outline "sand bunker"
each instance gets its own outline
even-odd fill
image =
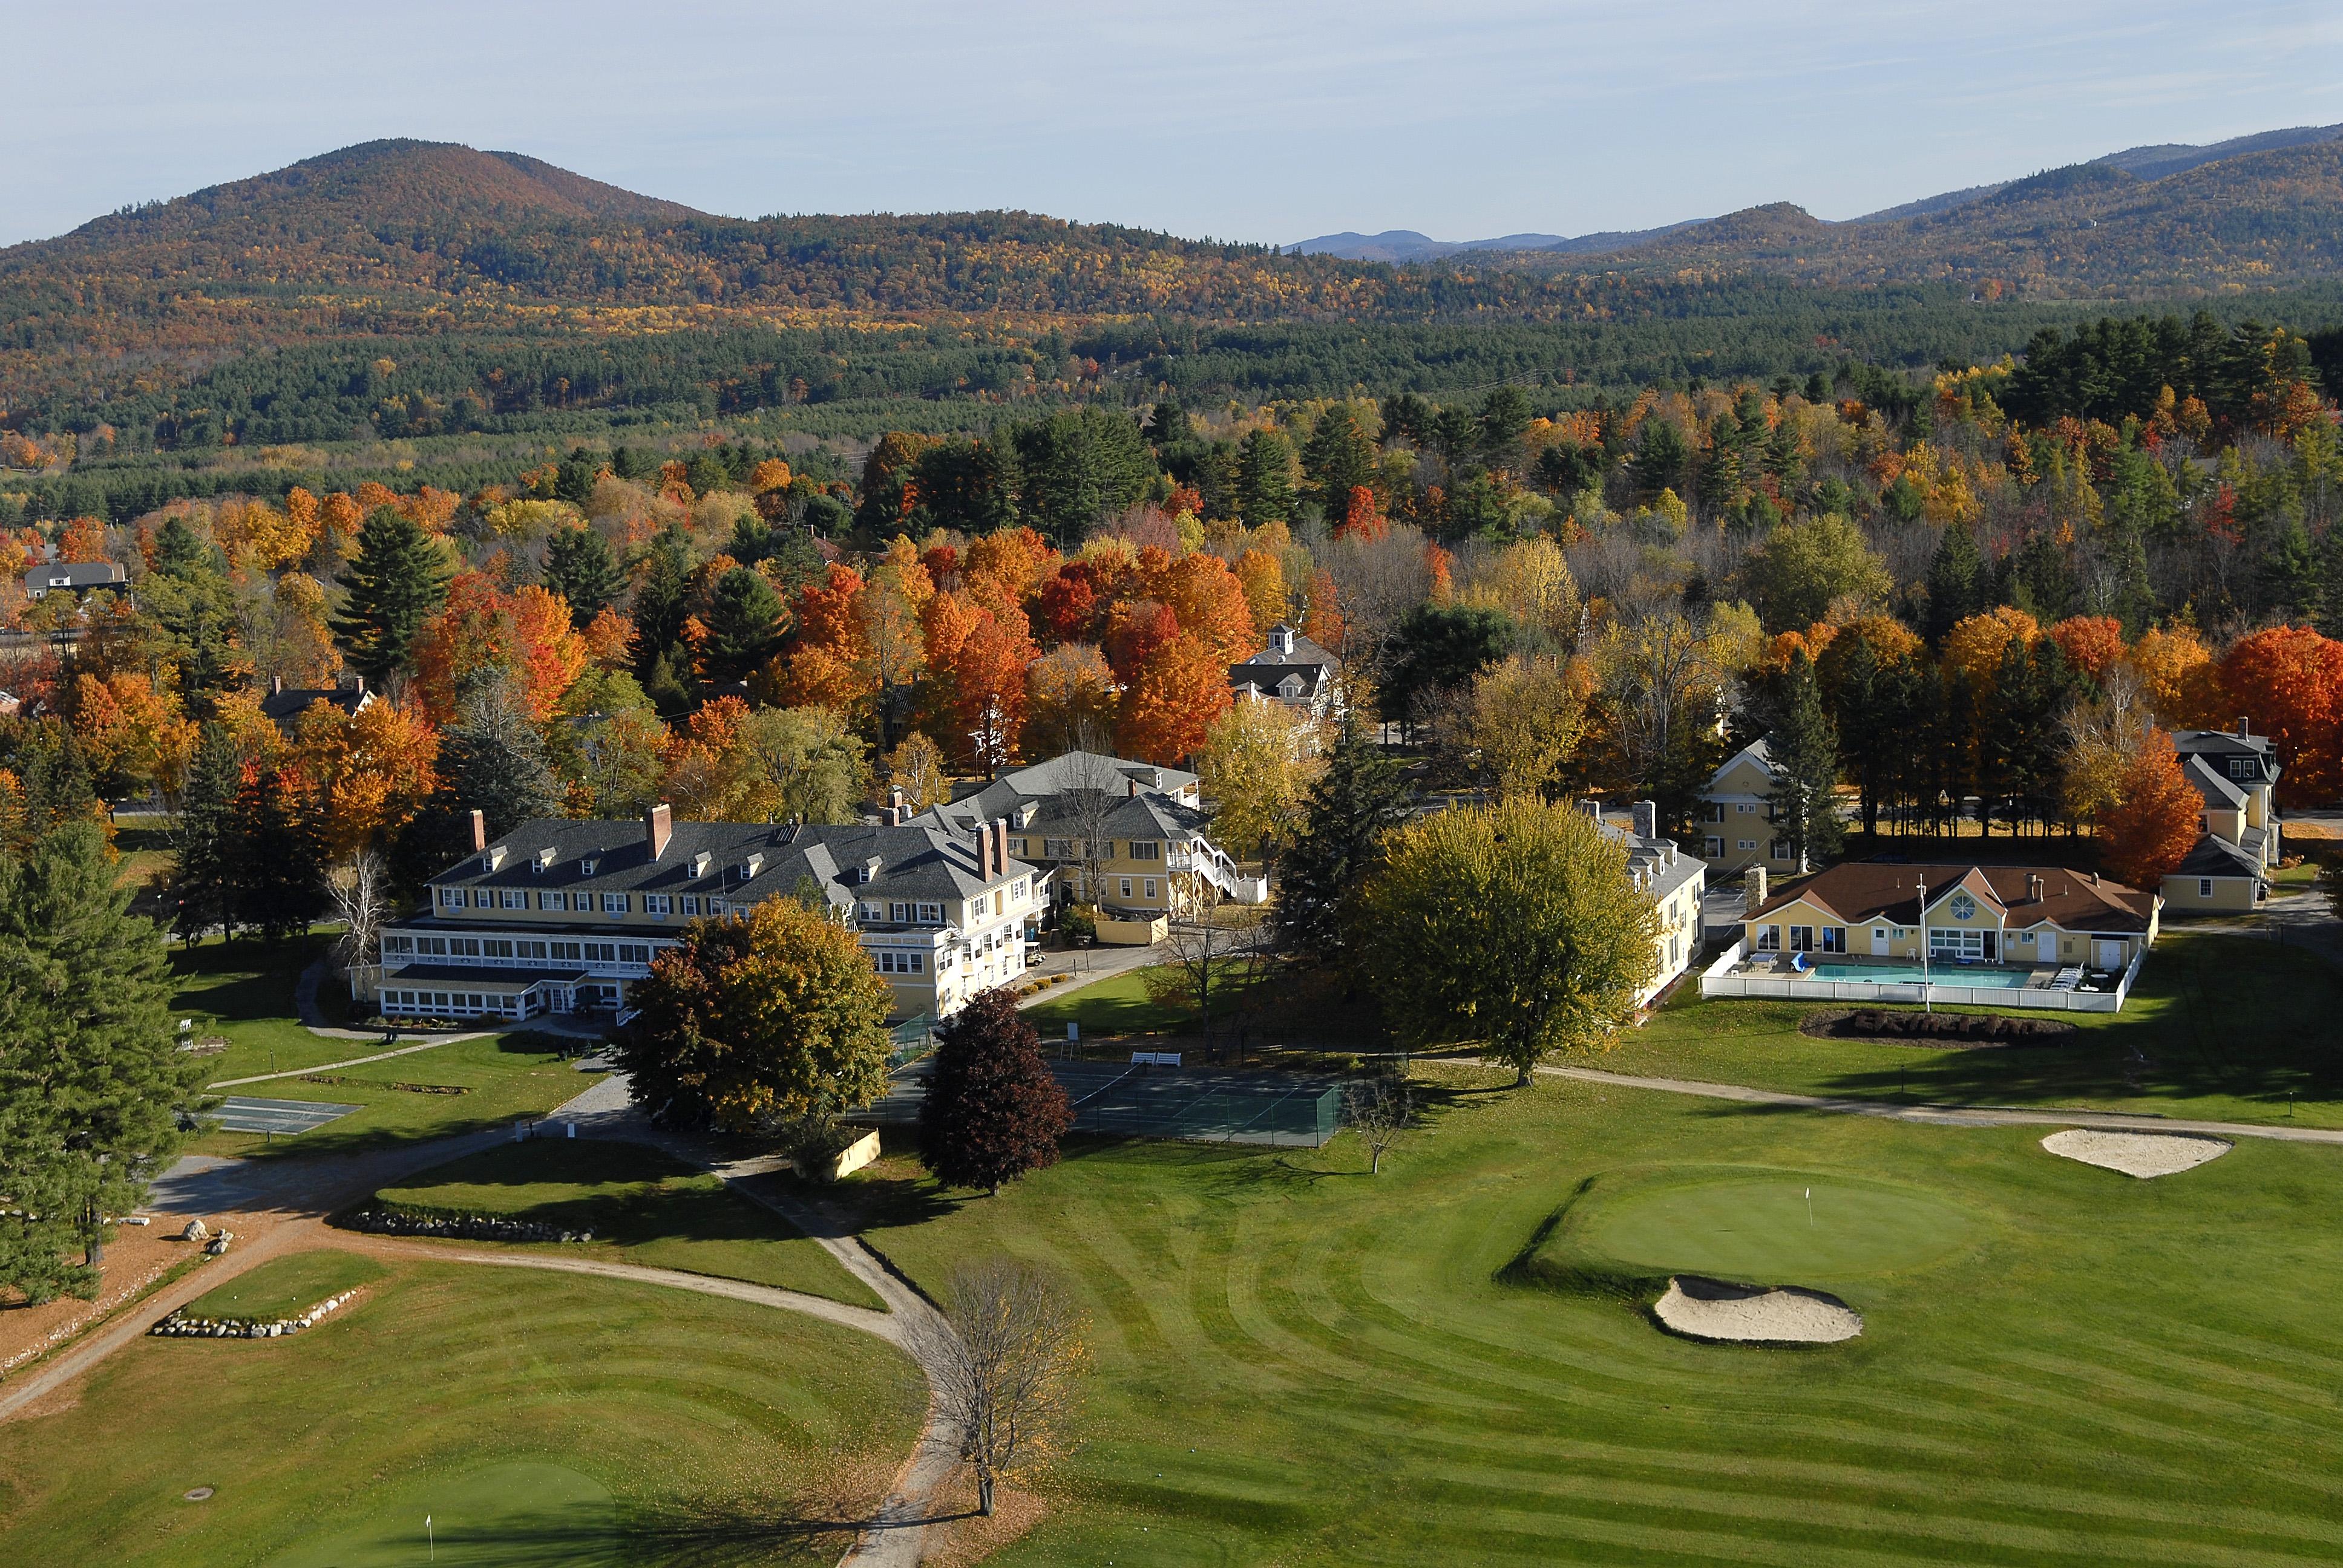
[[[1772,1288],[1740,1286],[1694,1276],[1672,1276],[1668,1290],[1654,1309],[1661,1323],[1682,1335],[1709,1341],[1766,1343],[1829,1343],[1851,1339],[1862,1333],[1861,1316],[1832,1295],[1794,1287]]]
[[[2217,1158],[2232,1149],[2231,1142],[2212,1137],[2067,1129],[2042,1139],[2041,1146],[2055,1155],[2144,1179],[2181,1172]]]

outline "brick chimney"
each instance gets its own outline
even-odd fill
[[[663,801],[652,807],[645,815],[646,844],[650,860],[656,861],[662,856],[672,838],[672,819],[670,804]]]
[[[2240,716],[2237,722],[2237,737],[2242,739],[2249,737],[2249,727],[2248,719],[2245,716]]]
[[[1656,805],[1652,799],[1636,800],[1632,807],[1634,833],[1640,839],[1657,839]]]
[[[1006,818],[995,819],[992,825],[992,833],[994,863],[993,869],[995,877],[1005,875],[1008,854],[1008,836],[1009,825]]]
[[[991,839],[989,825],[980,821],[975,828],[973,847],[978,877],[982,880],[990,881],[992,874],[990,865]]]
[[[277,696],[282,694],[284,687],[282,675],[278,674],[270,676],[270,690],[272,696]]]
[[[488,840],[485,829],[485,819],[482,811],[476,809],[469,811],[469,817],[472,848],[475,852],[485,851]]]

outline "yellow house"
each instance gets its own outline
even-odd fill
[[[1751,967],[1850,981],[1901,973],[1926,959],[1936,980],[1953,985],[2054,986],[2066,970],[2121,972],[2157,935],[2162,899],[2090,873],[2049,867],[1854,862],[1838,865],[1787,886],[1750,910],[1744,919]]]
[[[1111,919],[1136,921],[1182,915],[1222,897],[1251,905],[1266,900],[1265,880],[1242,874],[1234,859],[1210,840],[1196,774],[1079,750],[1008,773],[955,800],[909,819],[958,832],[980,820],[1004,821],[1011,856],[1051,870],[1059,900],[1093,904]]]
[[[1722,764],[1702,792],[1697,851],[1710,875],[1722,877],[1759,864],[1775,871],[1793,868],[1786,843],[1776,839],[1771,796],[1777,776],[1761,737]]]
[[[2248,911],[2261,904],[2269,891],[2268,875],[2279,859],[2281,829],[2273,797],[2280,768],[2269,738],[2252,736],[2242,719],[2236,731],[2179,731],[2172,736],[2185,776],[2203,799],[2203,834],[2187,857],[2163,881],[2164,899],[2176,910]]]

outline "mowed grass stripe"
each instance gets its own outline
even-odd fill
[[[2275,1519],[2299,1518],[2305,1528],[2282,1527],[2279,1533],[2307,1539],[2343,1539],[2343,1525],[2317,1514],[2278,1515],[2265,1508],[2179,1507],[2151,1493],[2109,1488],[2097,1467],[2081,1470],[2072,1484],[1998,1474],[1949,1477],[1944,1473],[1758,1454],[1721,1455],[1653,1443],[1645,1447],[1512,1433],[1485,1436],[1418,1430],[1405,1434],[1408,1446],[1423,1455],[1423,1472],[1436,1474],[1469,1462],[1472,1474],[1514,1474],[1524,1490],[1537,1490],[1558,1475],[1581,1479],[1598,1474],[1648,1478],[1662,1485],[1679,1476],[1746,1481],[1785,1495],[1810,1497],[1842,1490],[1865,1495],[1902,1495],[1921,1504],[1971,1487],[1990,1489],[1992,1499],[2048,1516],[2135,1518],[2180,1524],[2208,1517],[2224,1529],[2263,1530]],[[1684,1422],[1665,1435],[1672,1443],[1695,1436],[1696,1422]],[[1524,1467],[1532,1456],[1552,1462],[1544,1471]]]
[[[2343,1159],[2294,1161],[2279,1186],[2082,1183],[2011,1130],[1943,1130],[1848,1118],[1730,1115],[1663,1097],[1549,1092],[1542,1088],[1442,1112],[1371,1180],[1353,1146],[1180,1162],[1136,1148],[1091,1151],[988,1199],[878,1238],[915,1280],[940,1282],[956,1260],[1002,1252],[1050,1261],[1100,1326],[1083,1441],[1057,1483],[1064,1503],[998,1560],[1001,1568],[1080,1563],[1536,1562],[1830,1564],[2055,1563],[2280,1564],[2343,1559],[2336,1483],[2343,1415],[2321,1405],[2307,1346],[2343,1342],[2343,1307],[2308,1292],[2258,1292],[2227,1319],[2216,1282],[2343,1272],[2343,1244],[2298,1219],[2343,1202]],[[1696,1181],[1705,1166],[1922,1187],[1973,1213],[1980,1241],[1963,1252],[1845,1286],[1869,1323],[1862,1340],[1813,1352],[1700,1345],[1660,1335],[1631,1302],[1557,1292],[1503,1275],[1543,1222],[1593,1178],[1662,1170]],[[2155,1359],[2167,1331],[2178,1357]]]
[[[2190,1452],[2231,1463],[2252,1463],[2267,1434],[2253,1430],[2228,1435],[2207,1430],[2203,1424],[2135,1413],[2111,1402],[2082,1393],[2062,1394],[2039,1384],[2031,1386],[2024,1398],[2027,1410],[2041,1413],[2040,1428],[2075,1442],[2104,1442],[2116,1434],[2159,1448]],[[1947,1366],[1917,1372],[1914,1375],[2009,1399],[2016,1381],[1996,1375],[1990,1369]],[[2343,1480],[2318,1489],[2328,1495],[2343,1497]]]
[[[1932,1493],[1919,1487],[1899,1488],[1876,1471],[1842,1478],[1864,1496],[1906,1494],[1916,1501],[1890,1508],[1868,1502],[1835,1501],[1812,1491],[1722,1485],[1724,1479],[1750,1480],[1745,1474],[1719,1470],[1705,1486],[1641,1479],[1595,1460],[1568,1477],[1480,1467],[1434,1466],[1426,1473],[1452,1488],[1483,1492],[1491,1512],[1523,1495],[1567,1499],[1596,1487],[1607,1503],[1667,1515],[1697,1514],[1800,1530],[1979,1543],[2007,1551],[2059,1551],[2079,1530],[2110,1543],[2126,1541],[2131,1560],[2200,1561],[2207,1536],[2232,1545],[2242,1533],[2268,1538],[2280,1555],[2322,1548],[2330,1562],[2343,1528],[2328,1521],[2304,1521],[2301,1527],[2283,1527],[2267,1513],[2225,1509],[2214,1511],[2147,1506],[2135,1500],[2101,1493],[2087,1509],[2066,1505],[2081,1500],[2074,1495],[2048,1503],[2032,1495],[2022,1514],[1996,1518],[1981,1510],[2006,1507],[2020,1492],[1998,1483],[1952,1486],[1960,1506],[1950,1506],[1942,1484]]]
[[[1553,1562],[1555,1547],[1567,1541],[1614,1549],[1588,1560],[1605,1563],[1657,1561],[1765,1564],[1776,1568],[1905,1568],[1913,1563],[1988,1563],[2020,1568],[2155,1562],[2184,1568],[2322,1568],[2335,1560],[2329,1553],[2260,1550],[2216,1541],[2150,1542],[2111,1536],[2095,1525],[2070,1531],[2026,1532],[2022,1543],[1995,1539],[2002,1531],[1926,1535],[1905,1531],[1841,1531],[1814,1524],[1765,1535],[1745,1528],[1703,1528],[1688,1524],[1684,1512],[1643,1513],[1615,1507],[1607,1497],[1558,1495],[1543,1498],[1537,1512],[1464,1502],[1455,1511],[1466,1523],[1441,1540],[1444,1561],[1489,1562],[1501,1556]]]
[[[2247,1397],[2247,1391],[2230,1391],[2225,1382],[2219,1393],[2204,1389],[2204,1380],[2191,1373],[2195,1387],[2182,1385],[2167,1374],[2184,1371],[2182,1363],[2172,1363],[2166,1378],[2156,1378],[2145,1371],[2119,1368],[2103,1356],[2088,1364],[2075,1363],[2045,1352],[2005,1352],[2000,1364],[2023,1369],[2046,1383],[2081,1383],[2137,1410],[2176,1407],[2187,1414],[2274,1434],[2273,1429],[2295,1429],[2286,1435],[2307,1437],[2332,1431],[2326,1423],[2297,1412],[2273,1407],[2267,1393],[2258,1399]],[[2334,1403],[2330,1398],[2322,1413],[2334,1414]],[[2289,1398],[2284,1403],[2297,1406],[2308,1402]]]

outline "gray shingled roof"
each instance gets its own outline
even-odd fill
[[[951,803],[955,806],[974,801],[991,817],[1006,816],[1011,807],[1021,801],[1059,794],[1079,784],[1088,785],[1095,779],[1109,779],[1116,792],[1124,792],[1133,782],[1143,791],[1152,789],[1174,795],[1198,784],[1198,775],[1175,769],[1078,750],[1003,774],[990,782],[965,791]]]
[[[2237,784],[2227,778],[2203,754],[2189,754],[2183,764],[2184,778],[2212,805],[2234,810],[2245,803],[2245,793]]]
[[[2259,879],[2264,875],[2263,869],[2248,850],[2209,833],[2202,836],[2170,875],[2200,878],[2225,878],[2246,877]]]
[[[794,892],[805,879],[816,883],[831,905],[842,908],[859,899],[937,901],[969,898],[1036,870],[1011,858],[1001,879],[980,876],[972,834],[955,835],[937,826],[784,825],[677,821],[664,852],[653,862],[643,822],[553,819],[527,821],[488,846],[488,854],[470,853],[430,879],[430,886],[547,889],[604,892],[701,894],[743,902]],[[865,865],[876,859],[878,874],[868,884],[859,880]],[[487,869],[489,854],[501,848],[506,853],[495,869]],[[548,863],[538,869],[539,851],[551,851]],[[590,878],[583,869],[588,859],[596,863]]]
[[[59,587],[76,588],[122,585],[126,583],[126,575],[120,564],[110,561],[65,563],[52,561],[37,565],[25,574],[24,584],[27,591],[42,591]]]

